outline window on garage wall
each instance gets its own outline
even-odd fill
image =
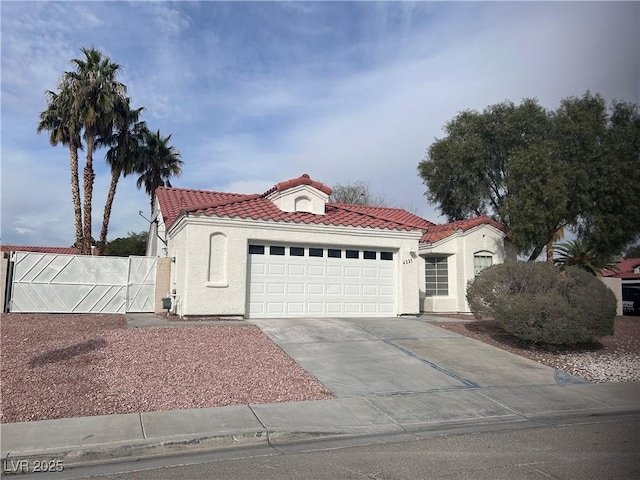
[[[448,264],[447,257],[443,256],[427,256],[425,259],[425,290],[427,296],[444,296],[448,295]]]
[[[474,273],[476,276],[483,270],[493,265],[493,255],[489,252],[479,252],[474,255]]]

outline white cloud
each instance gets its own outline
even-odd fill
[[[220,190],[226,192],[249,194],[261,194],[272,188],[277,182],[284,180],[282,179],[277,180],[256,179],[252,180],[243,180],[235,181],[223,186]]]
[[[2,3],[2,241],[67,245],[73,238],[73,219],[68,181],[68,153],[63,147],[49,148],[46,135],[35,136],[38,113],[45,107],[42,91],[52,88],[82,46],[94,45],[124,67],[122,79],[128,86],[134,105],[145,105],[149,127],[171,137],[184,159],[184,175],[173,182],[177,186],[249,193],[263,192],[277,182],[306,173],[327,185],[364,180],[394,204],[407,207],[432,220],[439,220],[435,210],[426,203],[416,168],[433,139],[442,135],[442,126],[462,109],[483,107],[508,99],[518,102],[524,97],[537,97],[544,106],[555,109],[562,98],[589,90],[602,93],[606,98],[640,101],[640,44],[637,3],[319,3],[188,3],[110,2]],[[109,238],[148,228],[137,212],[149,213],[148,197],[127,177],[119,185]],[[93,235],[98,236],[109,176],[102,162],[103,152],[97,152]]]

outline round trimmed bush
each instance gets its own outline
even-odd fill
[[[580,269],[571,267],[561,271],[551,264],[539,262],[520,262],[496,265],[481,272],[467,287],[467,300],[471,310],[477,318],[491,317],[498,321],[504,330],[519,338],[532,342],[559,345],[571,345],[593,341],[597,337],[613,334],[616,311],[616,299],[612,291],[594,276]]]

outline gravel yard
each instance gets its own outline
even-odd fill
[[[331,393],[301,368],[255,326],[183,326],[171,328],[127,328],[121,315],[6,314],[2,316],[1,421],[5,423],[82,416],[232,405],[238,404],[284,402],[332,398]]]
[[[502,330],[497,322],[492,320],[481,320],[456,323],[435,323],[440,327],[458,333],[561,370],[581,378],[598,383],[640,381],[640,317],[626,316],[618,316],[615,322],[615,335],[604,337],[592,345],[582,346],[574,350],[531,345],[517,339]],[[472,319],[474,317],[466,316],[459,319]]]

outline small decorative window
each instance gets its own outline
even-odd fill
[[[270,255],[276,255],[281,256],[285,255],[285,247],[283,246],[270,246]]]
[[[331,258],[341,258],[342,251],[339,249],[328,249],[327,252],[327,256]]]
[[[393,252],[388,252],[382,251],[384,252],[380,252],[380,259],[383,260],[393,260]]]
[[[290,256],[304,256],[304,248],[302,247],[290,247]]]
[[[493,262],[493,256],[487,253],[478,253],[474,255],[474,275],[478,275],[481,271],[491,266]]]
[[[312,257],[323,257],[323,249],[321,248],[309,248],[309,256]]]
[[[376,252],[374,251],[363,251],[363,258],[366,259],[376,259]]]
[[[351,259],[358,259],[359,257],[359,251],[357,250],[346,250],[345,253],[345,257]]]
[[[265,247],[262,245],[249,245],[249,254],[254,254],[263,255],[264,253]]]

